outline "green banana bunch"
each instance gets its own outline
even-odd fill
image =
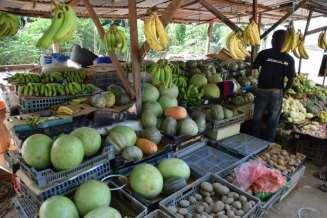
[[[48,119],[45,117],[36,116],[32,115],[33,116],[29,116],[25,118],[24,119],[27,124],[33,127],[36,127],[41,124],[47,121]]]
[[[181,89],[180,96],[179,94],[180,98],[179,100],[186,103],[190,106],[196,106],[201,105],[204,94],[204,89],[202,88],[200,88],[192,84],[191,84],[186,88]]]
[[[154,85],[158,85],[162,84],[165,88],[169,88],[172,86],[173,82],[173,73],[171,66],[167,61],[159,60],[157,63],[152,66],[151,70],[152,82]]]
[[[0,12],[0,38],[2,37],[13,36],[17,34],[20,24],[18,16],[5,12]]]
[[[27,83],[37,83],[41,81],[40,75],[36,74],[26,73],[16,73],[16,74],[9,78],[8,81],[12,83],[26,84]]]
[[[122,53],[126,51],[127,48],[126,39],[127,41],[124,31],[115,25],[111,25],[109,29],[105,34],[103,40],[103,42],[107,51],[110,53]]]
[[[77,18],[74,10],[70,5],[66,4],[59,4],[55,6],[55,7],[50,27],[47,30],[38,41],[36,45],[36,47],[46,49],[53,43],[62,43],[68,41],[72,36],[76,30],[76,20]]]

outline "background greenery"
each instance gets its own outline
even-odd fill
[[[39,63],[40,55],[52,53],[51,48],[47,50],[40,50],[35,47],[37,41],[49,26],[50,24],[50,19],[34,18],[22,18],[25,24],[15,36],[0,39],[0,65],[11,64],[22,64]],[[187,58],[200,56],[206,54],[207,32],[208,24],[203,24],[199,25],[193,24],[188,25],[180,24],[170,24],[167,29],[170,39],[170,45],[166,52],[159,53],[150,51],[147,58],[155,59],[165,57],[184,57],[189,55]],[[94,27],[93,22],[89,19],[79,19],[77,24],[78,28],[72,39],[68,42],[60,46],[61,52],[69,55],[73,44],[78,44],[90,50],[99,55],[105,55],[105,51]],[[229,30],[226,26],[215,24],[213,27],[213,36],[211,44],[210,52],[217,52],[222,48],[225,41],[225,38]],[[144,38],[142,21],[138,21],[139,46],[143,44]],[[129,32],[128,23],[125,21],[119,21],[120,25],[125,29],[126,34],[129,40]],[[128,50],[127,53],[119,55],[121,59],[128,60],[130,55]],[[112,22],[109,20],[102,20],[106,30]]]

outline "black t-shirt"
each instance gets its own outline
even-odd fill
[[[289,54],[280,52],[271,48],[272,49],[267,49],[260,52],[257,57],[254,63],[253,67],[257,69],[261,67],[259,76],[258,81],[258,88],[265,89],[280,89],[287,90],[292,85],[293,79],[295,75],[295,67],[294,60]],[[287,77],[288,81],[286,87],[284,87],[284,78]]]

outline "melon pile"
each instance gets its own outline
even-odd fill
[[[134,167],[129,177],[129,183],[132,190],[139,195],[147,199],[152,199],[158,197],[162,193],[168,195],[180,189],[186,185],[188,180],[190,176],[190,169],[188,165],[183,160],[175,158],[168,158],[170,159],[165,159],[159,162],[158,166],[156,167],[150,164],[144,163],[145,164],[140,164]]]
[[[69,134],[63,134],[53,141],[49,136],[42,134],[35,134],[28,137],[23,143],[21,152],[23,160],[30,166],[38,170],[46,169],[52,166],[57,170],[67,170],[72,169],[79,166],[82,162],[85,157],[89,157],[95,155],[101,147],[101,136],[95,129],[87,127],[82,127],[76,129]]]
[[[121,218],[122,216],[119,211],[114,208],[110,207],[111,199],[111,192],[109,188],[105,183],[95,180],[89,180],[78,187],[73,195],[72,199],[62,195],[53,196],[44,201],[41,206],[39,210],[39,218],[58,218],[60,217],[73,218],[85,217],[83,218]]]

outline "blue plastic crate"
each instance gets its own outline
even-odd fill
[[[35,168],[28,166],[22,158],[20,154],[19,154],[18,158],[20,162],[20,166],[22,171],[33,181],[41,188],[46,188],[58,184],[60,184],[85,172],[90,169],[100,170],[101,169],[96,167],[101,166],[105,167],[104,172],[111,173],[110,160],[115,159],[114,149],[112,145],[108,145],[104,144],[101,151],[96,155],[86,160],[79,166],[73,169],[61,171],[55,171],[50,168],[43,170],[36,170]]]
[[[246,134],[242,133],[240,134],[239,134],[217,142],[217,145],[219,145],[231,151],[245,156],[258,154],[259,153],[267,148],[271,143],[271,142],[257,138],[253,136]]]
[[[197,177],[201,177],[208,173],[212,173],[214,174],[231,167],[235,166],[241,162],[246,157],[242,156],[237,156],[226,152],[228,151],[219,150],[210,146],[208,146],[206,141],[198,142],[182,150],[175,153],[174,156],[183,159],[189,166],[193,174]]]
[[[30,199],[26,197],[19,197],[17,196],[12,199],[15,208],[18,214],[19,218],[36,218],[38,214],[39,207]]]

